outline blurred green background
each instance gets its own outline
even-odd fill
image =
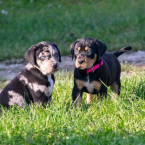
[[[145,0],[78,0],[14,0],[0,0],[0,60],[15,58],[19,58],[23,57],[25,52],[32,45],[41,41],[48,41],[56,43],[60,49],[63,55],[70,54],[70,44],[78,38],[85,37],[91,37],[96,38],[104,42],[108,47],[108,51],[116,50],[123,46],[130,45],[132,46],[134,51],[137,50],[145,50]]]

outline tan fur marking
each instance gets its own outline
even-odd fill
[[[88,91],[90,90],[90,91],[93,90],[93,88],[96,89],[98,91],[99,91],[102,84],[99,82],[98,81],[92,81],[91,83],[80,80],[76,80],[76,83],[79,89],[82,89],[84,86],[87,87],[87,89],[89,89]],[[91,89],[91,90],[90,89]]]
[[[94,95],[90,94],[87,93],[86,103],[88,104],[92,103],[90,102],[93,101],[93,96]]]
[[[118,86],[116,82],[113,82],[110,86],[111,89],[118,95],[119,90]]]
[[[85,62],[86,62],[86,66],[88,66],[85,68],[89,68],[93,67],[94,64],[96,60],[97,56],[95,53],[95,57],[92,59],[86,57]]]
[[[87,69],[93,67],[94,64],[97,58],[97,56],[95,53],[95,57],[92,59],[86,57],[85,60],[85,62],[81,64],[78,62],[78,58],[76,58],[76,63],[75,61],[76,68]]]
[[[91,82],[96,90],[99,91],[102,84],[100,82],[96,81],[93,81]]]
[[[79,68],[81,66],[79,62],[78,63],[78,58],[76,58],[75,64],[76,68]]]
[[[82,48],[78,47],[78,51],[80,51],[80,49]]]
[[[84,81],[80,80],[76,80],[76,83],[79,89],[82,89],[84,87],[85,83]]]
[[[85,47],[86,52],[89,48],[87,47]]]

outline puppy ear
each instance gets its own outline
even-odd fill
[[[25,54],[24,56],[26,60],[34,66],[35,64],[36,66],[36,58],[35,53],[37,49],[38,48],[34,46],[36,45],[32,45],[29,49]]]
[[[75,46],[78,41],[78,38],[77,41],[73,42],[70,47],[72,56],[72,60],[73,59],[75,55],[74,56],[74,52]]]
[[[104,54],[107,49],[107,46],[103,43],[100,41],[96,39],[94,40],[96,41],[98,48],[98,56],[100,57]]]
[[[59,56],[59,62],[61,62],[61,55],[59,50],[56,44],[50,43],[57,49]]]

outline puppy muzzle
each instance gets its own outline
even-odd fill
[[[58,61],[57,63],[53,63],[52,67],[53,69],[53,71],[58,71],[60,68],[60,63]]]
[[[84,59],[80,59],[78,60],[79,64],[82,64],[86,61]]]
[[[78,62],[79,64],[83,64],[85,61],[85,57],[87,57],[83,54],[82,54],[78,56]]]

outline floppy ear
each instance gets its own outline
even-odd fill
[[[59,50],[56,44],[51,43],[55,48],[56,46],[59,56],[59,62],[61,62],[61,55]]]
[[[70,47],[72,56],[72,60],[73,59],[75,55],[74,54],[74,50],[75,46],[78,41],[78,38],[77,41],[73,42]]]
[[[96,41],[98,48],[98,56],[100,57],[104,54],[107,49],[107,46],[103,43],[100,41],[96,39],[94,40]]]
[[[26,60],[27,58],[27,61],[33,65],[33,66],[36,65],[36,58],[35,53],[37,49],[38,48],[34,45],[33,44],[25,54],[24,56]]]

